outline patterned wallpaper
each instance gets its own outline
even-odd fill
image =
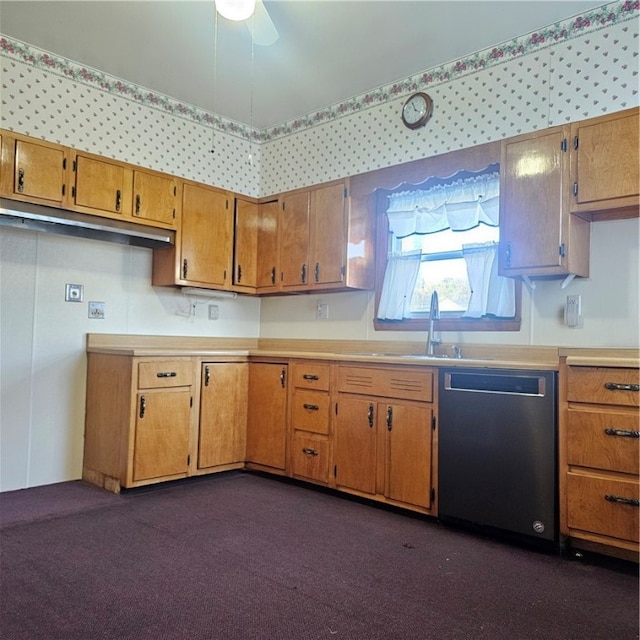
[[[248,127],[152,92],[7,37],[0,37],[1,87],[0,126],[27,134],[254,196],[270,194],[359,173],[558,124],[638,105],[638,0],[611,2],[601,9],[477,53],[296,120],[262,131],[251,131]],[[434,116],[427,127],[411,132],[400,123],[400,108],[408,93],[418,89],[428,91],[435,102]]]

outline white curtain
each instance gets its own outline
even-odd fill
[[[480,318],[488,314],[500,317],[513,317],[515,313],[515,285],[513,279],[499,276],[497,272],[498,264],[497,252],[498,247],[496,243],[488,243],[463,245],[463,256],[466,262],[471,294],[467,311],[462,316],[468,318]]]
[[[499,225],[499,171],[457,180],[427,189],[390,194],[387,214],[391,233],[398,239],[417,234],[435,233],[449,228],[455,231],[464,231],[475,227],[482,223],[495,227]],[[466,260],[469,282],[472,291],[468,308],[462,317],[479,318],[489,314],[501,317],[513,317],[515,313],[515,285],[512,279],[499,277],[497,271],[497,244],[489,243],[463,246],[463,256]],[[420,253],[389,255],[379,304],[378,319],[395,320],[410,317],[410,306],[420,264]]]
[[[476,226],[481,222],[493,226],[499,226],[499,173],[495,172],[458,180],[448,184],[434,186],[427,190],[402,192],[390,195],[387,213],[390,230],[397,239],[416,234],[434,233],[449,228],[455,231],[467,230]]]
[[[410,317],[410,305],[417,278],[421,260],[421,255],[419,251],[401,256],[396,254],[389,256],[386,269],[378,310],[378,319],[387,320],[399,320]]]

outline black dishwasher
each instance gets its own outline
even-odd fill
[[[537,540],[546,545],[558,545],[557,453],[557,381],[555,372],[526,370],[449,368],[441,370],[439,376],[439,516],[442,521],[508,534],[527,542]]]

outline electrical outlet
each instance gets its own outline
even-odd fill
[[[209,320],[215,320],[219,319],[219,306],[214,304],[210,304],[212,305],[209,305],[208,310]]]
[[[79,284],[65,284],[65,301],[70,302],[83,302],[83,285]]]
[[[316,315],[316,319],[328,320],[329,316],[329,308],[327,303],[318,302],[317,305]]]
[[[100,302],[92,301],[88,303],[88,317],[92,319],[105,319],[105,302]]]
[[[568,295],[566,299],[564,318],[566,326],[571,327],[582,327],[582,316],[581,295]]]

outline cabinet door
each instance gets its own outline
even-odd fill
[[[127,216],[131,214],[132,185],[132,171],[127,167],[114,161],[99,159],[78,153],[74,160],[75,182],[72,191],[73,202],[76,207],[97,214],[118,215]]]
[[[309,192],[301,192],[283,197],[280,202],[280,248],[279,259],[281,275],[281,284],[283,288],[304,288],[309,281]]]
[[[287,395],[287,365],[267,363],[251,363],[249,369],[249,399],[246,454],[247,461],[277,469],[284,470],[286,466]]]
[[[60,205],[65,194],[66,168],[66,161],[67,153],[64,148],[45,143],[30,142],[8,138],[6,143],[13,146],[14,158],[13,183],[10,188],[8,195],[20,198],[33,199],[55,205]]]
[[[340,397],[338,404],[338,411],[335,435],[335,453],[336,483],[338,487],[344,487],[372,494],[376,493],[376,418],[377,408],[375,402],[365,398],[345,397]]]
[[[500,195],[500,245],[499,262],[501,275],[534,274],[550,268],[556,270],[563,266],[562,233],[563,195],[568,177],[563,142],[566,138],[563,128],[555,128],[543,132],[504,143],[502,153]]]
[[[578,212],[629,205],[638,203],[640,177],[639,134],[639,118],[637,109],[623,114],[613,114],[592,120],[572,124],[572,141],[574,148],[571,161],[576,161],[572,171],[577,193],[572,202],[571,210]]]
[[[346,196],[344,184],[337,184],[313,190],[310,197],[312,227],[310,237],[311,252],[309,281],[315,285],[341,284],[344,278],[345,269],[346,233]]]
[[[133,455],[133,480],[138,481],[186,473],[188,466],[190,417],[191,413],[191,388],[178,388],[138,393],[137,399],[134,450]]]
[[[258,228],[260,223],[259,212],[259,205],[236,197],[235,204],[234,249],[233,285],[240,288],[247,288],[255,290],[257,282],[258,236]]]
[[[386,496],[393,500],[426,508],[431,507],[432,448],[432,407],[398,402],[380,405],[380,419],[384,421],[383,429],[386,433]]]
[[[204,363],[202,367],[202,380],[200,410],[198,458],[198,469],[244,461],[245,453],[247,414],[248,363]]]
[[[175,227],[177,190],[176,179],[157,173],[136,170],[134,172],[133,185],[134,192],[133,213],[134,217],[138,218],[147,223],[159,223],[165,226]]]
[[[187,184],[183,186],[180,273],[181,279],[188,283],[213,285],[223,289],[230,281],[230,273],[233,224],[233,212],[228,193],[214,189]]]
[[[275,290],[279,287],[278,266],[278,252],[279,206],[277,201],[259,204],[258,219],[257,262],[256,284],[259,291]]]

